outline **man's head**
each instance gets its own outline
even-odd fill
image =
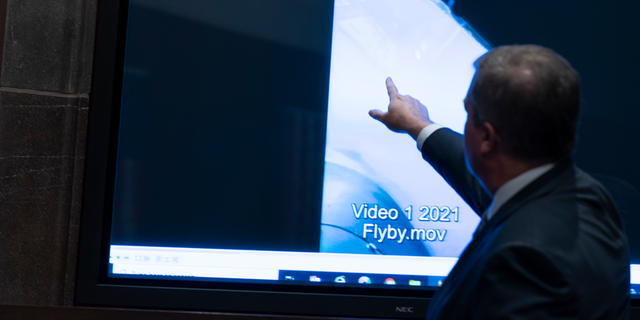
[[[482,129],[483,124],[489,124],[499,138],[503,152],[516,160],[533,165],[557,161],[570,155],[574,146],[580,99],[579,78],[577,73],[566,60],[551,50],[540,46],[526,45],[524,46],[506,46],[495,48],[476,61],[477,72],[470,87],[466,103],[467,109],[472,108],[467,125],[468,129]]]

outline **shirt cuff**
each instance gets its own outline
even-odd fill
[[[443,126],[435,123],[433,123],[423,128],[416,139],[417,145],[418,150],[422,151],[422,147],[427,138],[434,132],[439,129],[443,128]]]

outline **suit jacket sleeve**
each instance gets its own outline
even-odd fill
[[[427,138],[422,147],[422,154],[424,159],[432,165],[432,166],[478,215],[482,215],[486,208],[491,204],[492,198],[483,188],[477,179],[471,173],[467,167],[464,152],[464,147],[463,136],[447,128],[442,128],[434,132]]]

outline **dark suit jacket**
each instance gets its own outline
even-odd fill
[[[476,233],[442,286],[434,296],[429,306],[427,319],[628,319],[630,284],[628,245],[617,210],[606,190],[591,177],[574,166],[570,159],[566,159],[524,188],[500,208],[481,230]],[[432,134],[423,145],[423,156],[448,182],[479,215],[487,208],[491,199],[468,170],[465,162],[462,136],[448,129],[440,129]]]

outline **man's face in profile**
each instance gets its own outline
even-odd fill
[[[481,180],[481,170],[478,165],[479,159],[480,134],[481,134],[480,128],[474,121],[475,113],[475,108],[470,97],[471,96],[470,89],[464,101],[464,106],[467,113],[467,117],[464,132],[465,157],[468,168],[474,176]],[[473,86],[473,81],[471,86]]]

